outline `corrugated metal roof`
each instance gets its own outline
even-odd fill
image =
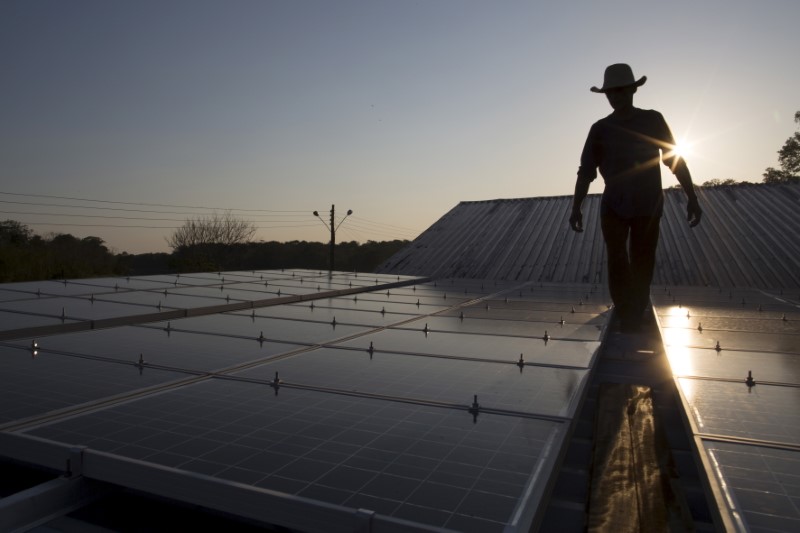
[[[480,279],[519,280],[578,283],[605,283],[607,279],[605,251],[599,223],[600,194],[587,196],[583,206],[586,230],[582,233],[572,232],[568,225],[572,196],[567,196],[461,202],[404,249],[396,254],[377,270],[382,273]],[[697,189],[704,215],[702,223],[696,228],[689,228],[685,218],[686,202],[684,193],[678,189],[665,190],[665,203],[654,283],[674,285],[769,288],[800,288],[800,185],[741,185]]]

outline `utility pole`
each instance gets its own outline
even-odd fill
[[[331,236],[330,239],[329,262],[329,277],[332,277],[335,263],[334,259],[335,247],[335,233],[339,226],[343,223],[345,219],[353,213],[353,210],[348,210],[344,218],[340,221],[338,225],[335,222],[335,205],[332,204],[330,212],[330,224],[327,224],[319,215],[318,211],[314,211],[313,215],[320,219],[320,220],[330,231]]]
[[[334,218],[335,214],[335,205],[332,204],[330,212],[330,224],[331,236],[330,240],[329,265],[329,275],[331,276],[334,269],[334,261],[335,239],[335,222]]]

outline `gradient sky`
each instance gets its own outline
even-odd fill
[[[260,240],[328,240],[327,229],[310,213],[317,209],[326,220],[330,206],[355,212],[340,228],[336,240],[412,239],[461,201],[572,194],[580,152],[591,124],[611,111],[604,97],[590,92],[609,63],[627,62],[649,81],[636,93],[635,106],[662,111],[677,138],[693,144],[687,160],[696,184],[713,178],[760,181],[766,166],[778,167],[776,152],[796,129],[792,116],[800,109],[799,2],[795,0],[551,1],[383,0],[135,0],[0,0],[0,219],[20,220],[42,235],[51,231],[102,237],[115,252],[167,251],[164,237],[186,217],[226,209],[255,222]],[[678,183],[663,166],[664,187]],[[589,192],[602,192],[600,178]]]

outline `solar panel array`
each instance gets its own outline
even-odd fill
[[[656,293],[655,299],[666,350],[695,439],[695,443],[710,483],[723,523],[728,530],[753,531],[800,531],[800,303],[800,296],[776,291],[705,289],[673,289]]]
[[[586,388],[608,318],[608,296],[593,286],[463,280],[430,280],[371,274],[328,273],[297,271],[240,272],[8,284],[0,286],[0,312],[4,320],[0,329],[0,455],[52,468],[78,470],[84,476],[268,522],[311,531],[349,531],[362,522],[377,530],[527,531],[540,513]]]

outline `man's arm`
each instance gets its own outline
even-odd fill
[[[589,132],[582,151],[580,161],[580,166],[578,170],[571,213],[569,220],[570,227],[577,232],[583,232],[583,220],[581,208],[582,203],[587,195],[591,182],[597,177],[597,168],[601,155],[595,141],[597,128],[597,123],[592,126]]]
[[[670,129],[660,112],[658,115],[662,123],[664,139],[667,147],[671,147],[668,155],[665,156],[664,163],[668,166],[679,182],[688,199],[687,213],[687,217],[690,227],[694,227],[699,224],[702,216],[702,211],[699,205],[689,170],[683,158],[678,155],[674,152],[675,141]]]
[[[581,208],[582,203],[588,193],[590,181],[578,177],[576,182],[571,215],[569,221],[571,227],[575,232],[583,232],[583,220]]]
[[[688,168],[682,159],[675,163],[674,173],[686,195],[688,200],[687,211],[687,217],[690,227],[694,227],[699,224],[702,216],[702,211],[700,207]]]

